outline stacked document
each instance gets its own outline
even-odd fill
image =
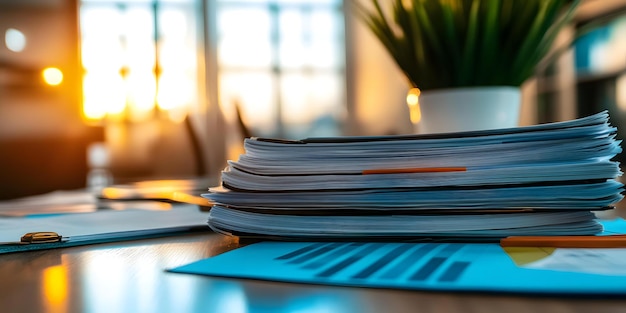
[[[622,173],[614,157],[621,152],[620,141],[616,140],[616,128],[610,125],[608,112],[569,121],[513,128],[440,134],[361,137],[310,138],[296,141],[264,138],[245,139],[245,153],[236,161],[230,161],[222,176],[222,186],[210,189],[204,196],[213,202],[208,223],[215,231],[242,236],[268,236],[282,238],[398,238],[407,239],[457,237],[498,238],[515,235],[587,235],[600,233],[603,227],[596,220],[594,211],[607,209],[622,199],[623,185],[616,180]]]

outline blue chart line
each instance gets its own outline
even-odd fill
[[[351,243],[343,246],[339,245],[340,249],[337,249],[326,255],[320,258],[309,263],[304,265],[303,269],[318,269],[332,262],[354,250],[354,249],[363,245],[365,243]]]
[[[446,258],[438,257],[432,257],[428,262],[418,269],[418,271],[411,276],[409,280],[418,281],[422,281],[428,279],[432,273],[438,269],[446,260]]]
[[[299,266],[302,270],[312,270],[317,272],[312,274],[320,278],[331,278],[340,272],[348,269],[362,260],[366,260],[370,263],[359,269],[351,268],[357,273],[352,275],[350,279],[359,280],[370,279],[377,273],[383,271],[389,264],[393,264],[391,268],[387,268],[378,279],[391,280],[400,279],[411,271],[413,272],[406,279],[416,282],[426,281],[432,278],[440,282],[452,283],[456,281],[471,264],[463,260],[455,260],[451,258],[467,245],[460,244],[406,243],[397,243],[390,247],[388,243],[366,243],[362,242],[348,243],[336,243],[313,243],[275,258],[274,260],[280,261],[287,265]],[[443,273],[434,277],[435,272]],[[418,268],[414,269],[418,263],[422,264]],[[383,247],[389,247],[386,251]],[[365,262],[360,262],[361,266]]]
[[[288,263],[293,264],[300,264],[308,261],[316,257],[324,254],[335,249],[336,248],[341,245],[338,243],[334,243],[326,246],[321,247],[318,249],[311,251],[300,256],[288,262]]]
[[[419,247],[412,252],[399,263],[383,274],[381,278],[386,279],[396,279],[402,275],[406,270],[408,268],[419,261],[438,246],[435,244],[431,244],[427,243],[427,244],[416,245]]]
[[[449,257],[456,253],[457,252],[466,245],[462,244],[447,244],[437,255],[441,257]]]
[[[412,275],[408,278],[413,281],[422,281],[426,280],[446,262],[449,258],[460,250],[464,245],[462,244],[448,244],[436,254],[437,255],[429,260]],[[454,273],[450,273],[448,278],[452,278]],[[456,274],[457,278],[461,273]],[[458,270],[462,268],[458,268]]]
[[[352,278],[357,279],[364,279],[369,277],[377,271],[395,259],[403,254],[413,246],[406,244],[402,244],[386,254],[368,267],[363,270],[352,277]]]
[[[456,281],[470,264],[470,262],[461,262],[457,261],[457,262],[452,263],[448,269],[440,276],[439,281],[442,282],[452,282]]]
[[[292,252],[286,254],[275,258],[277,260],[285,260],[293,258],[308,252],[322,245],[323,244],[317,243],[315,243],[302,248]]]
[[[320,277],[328,278],[347,267],[360,260],[374,251],[380,247],[380,245],[372,244],[367,246],[363,249],[359,251],[355,254],[332,266],[326,270],[320,272],[315,276]]]

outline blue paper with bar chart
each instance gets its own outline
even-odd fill
[[[253,244],[170,270],[171,272],[233,278],[254,279],[297,283],[396,289],[544,294],[611,295],[626,295],[626,249],[576,249],[502,248],[498,244],[482,243],[420,243],[398,242],[290,242],[268,241]],[[626,221],[614,221],[610,227],[624,229]]]

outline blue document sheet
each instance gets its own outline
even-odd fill
[[[373,242],[260,242],[210,258],[169,270],[173,272],[223,277],[266,280],[299,283],[362,287],[424,290],[543,294],[591,295],[626,295],[626,249],[569,249],[535,248],[503,248],[495,243],[429,243]],[[606,223],[609,233],[620,233],[624,228],[624,220]]]

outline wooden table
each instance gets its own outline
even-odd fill
[[[626,312],[626,299],[592,299],[460,293],[428,292],[338,287],[215,278],[183,274],[168,273],[164,270],[218,254],[240,246],[236,239],[210,233],[60,249],[0,255],[0,312],[224,312],[229,313],[252,312],[472,312],[514,313],[519,312],[593,312]]]

